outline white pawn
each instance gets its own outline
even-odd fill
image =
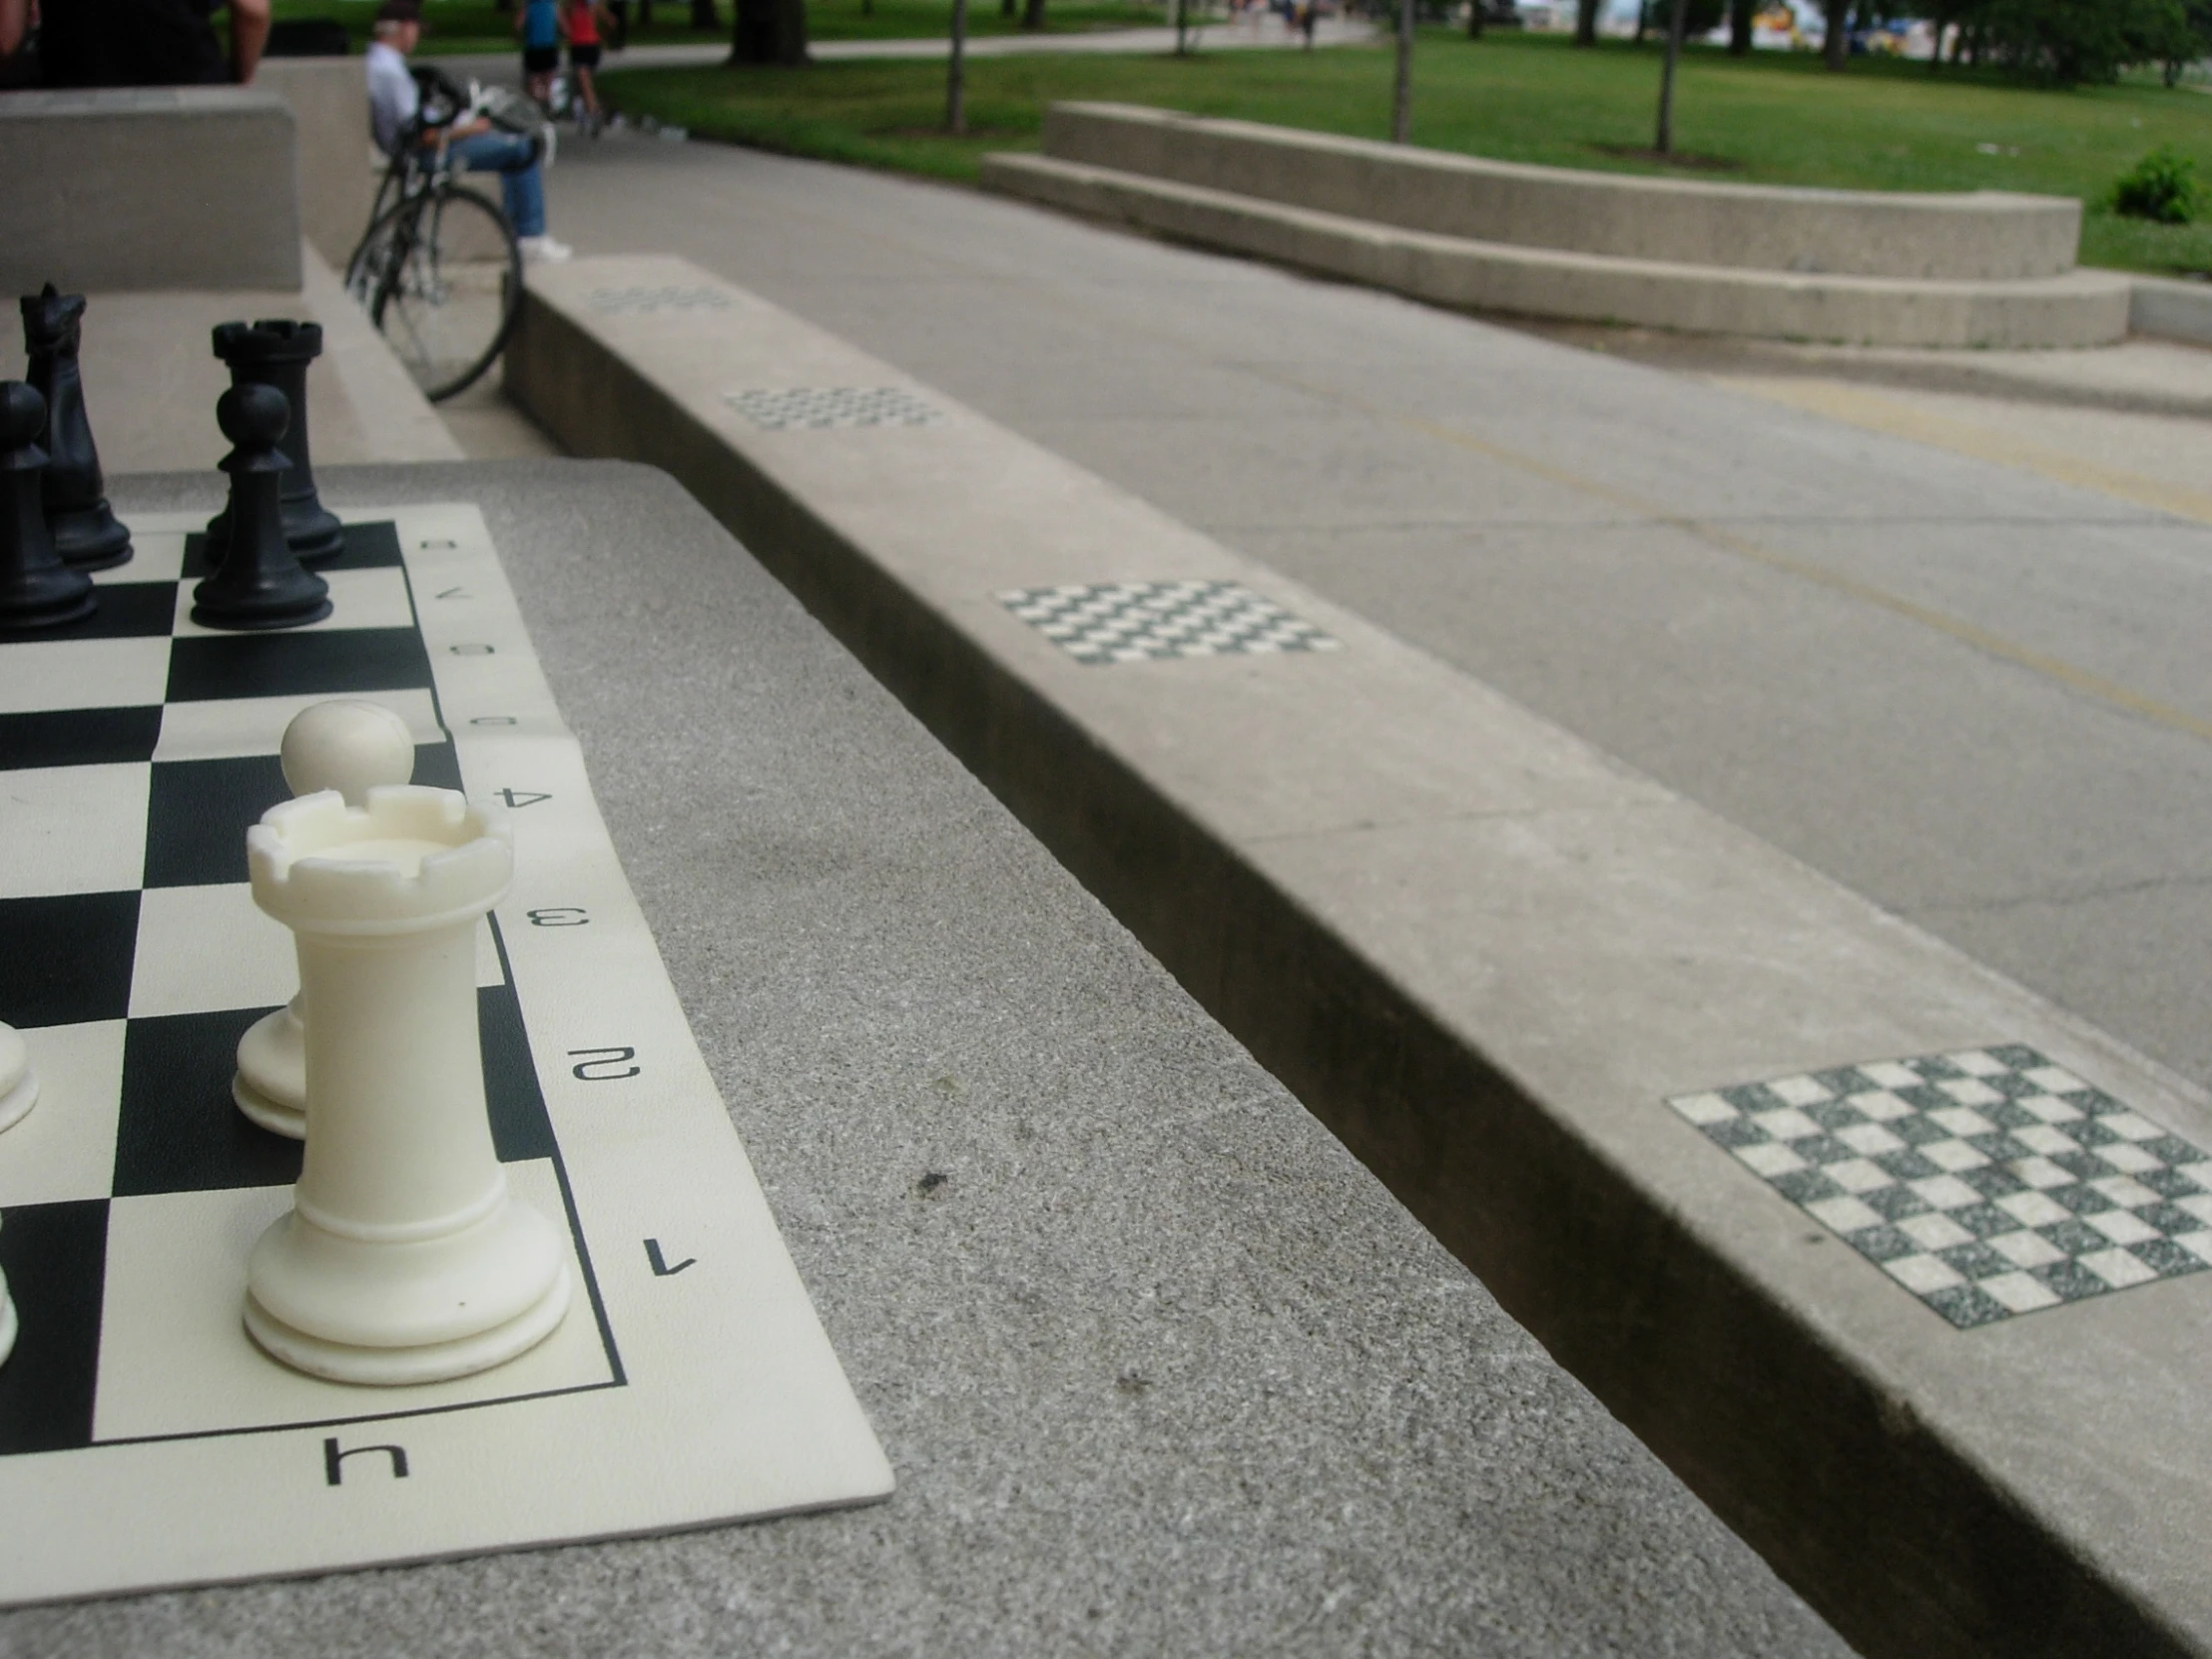
[[[336,789],[350,807],[361,808],[370,787],[408,784],[415,762],[413,738],[402,718],[382,705],[360,700],[333,700],[308,707],[287,724],[280,750],[282,774],[295,797]],[[261,1127],[294,1139],[303,1138],[305,1093],[304,1009],[301,996],[295,993],[287,1005],[259,1020],[241,1037],[233,1095],[242,1112]]]
[[[493,1144],[485,1102],[474,974],[475,927],[511,884],[514,854],[505,823],[452,791],[405,786],[372,789],[360,810],[328,791],[276,806],[247,834],[255,901],[296,934],[305,1004],[306,1088],[313,1119],[292,1210],[264,1233],[250,1256],[245,1322],[250,1335],[276,1360],[313,1375],[356,1383],[419,1383],[470,1375],[520,1355],[558,1328],[571,1296],[563,1235],[539,1212],[511,1199]]]
[[[4,1275],[0,1275],[0,1365],[4,1365],[11,1354],[17,1338],[19,1327],[17,1313],[8,1292]]]
[[[0,1022],[0,1131],[10,1128],[30,1111],[38,1099],[39,1085],[29,1061],[28,1051],[22,1036],[12,1027]]]

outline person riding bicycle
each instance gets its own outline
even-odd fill
[[[451,123],[441,128],[423,123],[421,92],[406,62],[421,37],[419,0],[383,0],[376,13],[366,66],[372,136],[385,155],[395,155],[408,144],[432,148],[443,136],[452,160],[465,171],[500,173],[504,208],[526,260],[555,264],[570,257],[572,250],[548,235],[539,146],[533,139],[496,130],[489,121],[478,119]]]

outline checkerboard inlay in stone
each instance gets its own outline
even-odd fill
[[[1235,582],[1190,580],[1175,582],[1082,584],[1001,592],[998,601],[1082,662],[1097,665],[1182,657],[1338,650],[1341,642]]]
[[[2203,1269],[2212,1262],[2212,1161],[2206,1153],[2020,1044],[1825,1070],[1672,1099],[1672,1108],[1961,1330]]]
[[[851,387],[747,388],[725,394],[732,406],[757,426],[769,430],[819,429],[929,425],[943,418],[936,408],[902,387]]]
[[[592,290],[587,301],[594,310],[612,314],[650,314],[663,310],[726,310],[732,306],[727,293],[710,287],[649,286],[631,286],[620,288],[601,288]]]

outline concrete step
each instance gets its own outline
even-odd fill
[[[1049,106],[1041,150],[1047,157],[1437,234],[1564,252],[1696,266],[1944,280],[2010,279],[2060,276],[2075,267],[2082,205],[2072,198],[1985,191],[1936,193],[1817,189],[1543,166],[1121,103],[1064,101]]]
[[[510,390],[575,452],[650,460],[677,474],[1497,1296],[1501,1303],[1871,1659],[2212,1651],[2212,1584],[2200,1567],[2212,1510],[2212,1446],[2202,1433],[2212,1199],[2167,1177],[2212,1144],[2212,1102],[2152,1061],[1375,626],[755,295],[674,258],[591,259],[536,273],[510,359]],[[2079,1251],[2048,1298],[2004,1265],[2043,1248],[1960,1182],[2006,1182],[1959,1139],[2013,1087],[2064,1121],[2031,1078],[2091,1084],[2116,1157],[2179,1196],[2151,1205],[2121,1177],[2042,1170],[2008,1199]],[[1082,621],[1150,597],[1161,626],[1084,656]],[[1208,641],[1186,606],[1223,604],[1265,621],[1258,653]],[[1906,1094],[1869,1103],[1904,1135],[1837,1116],[1850,1078]],[[2178,1230],[2147,1264],[2123,1198]],[[1877,1172],[1893,1138],[1931,1146],[1931,1171]],[[2089,1167],[2050,1123],[2020,1119],[2024,1142]],[[1956,1214],[2003,1248],[1961,1241]]]
[[[2134,283],[2121,274],[2081,270],[2038,278],[1961,280],[1864,276],[1695,265],[1559,251],[1412,230],[1213,189],[1039,156],[994,153],[983,160],[982,183],[999,192],[1201,246],[1255,257],[1472,311],[1617,323],[1686,331],[1891,347],[2058,347],[2110,344],[2126,335]]]

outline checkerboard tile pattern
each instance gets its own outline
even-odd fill
[[[1672,1108],[1957,1328],[1966,1329],[2196,1271],[2212,1263],[2212,1157],[2025,1046],[2015,1044],[1820,1071],[1675,1098]]]
[[[731,308],[731,299],[725,292],[708,287],[657,286],[630,286],[593,289],[586,301],[596,311],[612,314],[650,314],[664,310],[725,310]]]
[[[819,429],[928,425],[943,418],[939,410],[902,387],[748,388],[727,393],[727,401],[756,426],[768,430]]]
[[[1335,651],[1341,642],[1235,582],[1196,581],[1086,584],[1004,591],[996,596],[1005,607],[1084,663],[1095,665],[1214,655]]]

